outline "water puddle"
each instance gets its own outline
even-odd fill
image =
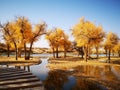
[[[40,78],[40,80],[44,81],[47,77],[48,76],[49,68],[46,67],[46,66],[48,63],[48,58],[42,58],[41,61],[42,59],[42,63],[38,65],[36,65],[30,66],[30,72],[31,72],[36,75],[36,76]]]
[[[41,64],[37,65],[27,66],[27,69],[28,67],[30,72],[31,72],[39,78],[43,83],[46,90],[108,90],[108,87],[113,87],[112,90],[119,90],[120,88],[120,66],[116,66],[104,65],[100,66],[94,65],[81,65],[74,68],[66,71],[62,70],[54,69],[56,70],[50,70],[47,66],[48,62],[48,58],[44,57],[45,58],[41,58],[42,62]],[[104,82],[104,86],[102,83],[99,82]],[[20,67],[23,68],[25,67]]]
[[[70,76],[69,75],[68,80],[65,84],[64,83],[63,90],[71,90],[71,88],[73,88],[76,84],[76,78],[74,76]]]

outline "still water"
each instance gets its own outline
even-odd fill
[[[47,66],[48,62],[48,58],[41,58],[42,62],[41,64],[37,65],[30,66],[30,72],[34,73],[38,78],[39,76],[39,78],[43,83],[46,89],[49,90],[71,90],[72,87],[75,86],[76,82],[76,78],[70,75],[69,77],[66,73],[66,72],[58,70],[50,71],[50,70]]]
[[[76,67],[72,70],[67,71],[59,70],[50,70],[47,66],[48,62],[48,58],[41,58],[42,62],[41,64],[37,65],[30,66],[30,72],[34,73],[43,83],[45,87],[46,90],[107,90],[111,89],[114,90],[118,90],[120,89],[118,85],[120,84],[120,67],[118,66],[112,66],[108,65],[104,66],[90,65],[83,65]],[[103,82],[104,84],[104,85],[102,84]],[[112,88],[111,86],[112,84]]]
[[[39,56],[40,56],[40,60],[41,58],[42,62],[41,64],[29,66],[29,70],[27,70],[31,72],[35,75],[41,80],[46,90],[120,90],[120,66],[106,65],[100,65],[102,66],[94,65],[81,65],[76,67],[71,70],[57,70],[59,69],[54,70],[50,70],[49,67],[47,67],[49,56],[50,58],[51,54],[47,55],[44,54],[44,57],[42,54],[41,57],[39,54],[35,56]],[[36,55],[32,55],[34,56]],[[21,68],[23,68],[22,66]]]

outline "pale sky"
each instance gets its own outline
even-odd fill
[[[75,24],[79,22],[79,20],[83,15],[85,18],[85,19],[95,23],[98,24],[102,25],[106,33],[107,32],[111,31],[113,32],[120,36],[120,0],[0,0],[0,22],[5,23],[6,21],[10,21],[14,19],[16,15],[17,16],[24,16],[28,18],[32,24],[36,24],[42,21],[45,21],[47,24],[49,29],[53,28],[54,27],[58,27],[64,30],[65,30],[66,33],[70,35],[70,30]],[[41,47],[48,47],[48,42],[44,39],[43,35],[38,42],[34,44],[34,46]],[[71,35],[70,38],[71,39],[72,39]]]

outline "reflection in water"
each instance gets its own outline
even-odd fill
[[[103,66],[87,65],[82,65],[75,68],[75,73],[77,77],[79,77],[77,80],[76,86],[77,85],[75,88],[78,88],[82,90],[82,88],[83,90],[85,86],[86,90],[89,90],[93,85],[98,87],[99,85],[100,90],[106,90],[106,88],[102,85],[100,85],[99,81],[104,83],[104,85],[112,89],[113,90],[120,90],[120,85],[119,87],[120,83],[120,66],[113,66],[107,65]],[[91,83],[91,79],[97,82],[98,84],[95,85],[94,83],[90,84]],[[81,76],[82,77],[85,79],[87,80],[81,80]],[[76,90],[78,89],[74,89]],[[94,90],[93,88],[92,90]]]
[[[20,69],[22,69],[26,71],[30,72],[30,66],[15,66],[15,68]]]
[[[120,83],[120,67],[107,65],[103,66],[105,65],[100,66],[94,65],[82,65],[74,68],[74,70],[69,72],[61,70],[51,70],[47,67],[45,66],[48,64],[48,60],[47,58],[43,58],[42,61],[42,63],[38,65],[30,66],[30,71],[40,78],[44,85],[46,90],[107,90],[106,88],[107,86],[110,87],[112,86],[113,88],[111,89],[115,90],[119,90],[120,89],[119,85]],[[104,84],[103,86],[99,81],[103,82]],[[72,72],[72,74],[70,73]],[[117,89],[118,87],[119,89]]]
[[[35,75],[42,81],[44,85],[46,90],[107,90],[106,87],[108,87],[112,90],[120,90],[120,66],[106,65],[96,66],[98,65],[81,65],[74,68],[73,69],[72,71],[55,70],[51,70],[47,67],[46,67],[48,63],[48,58],[45,58],[45,57],[41,59],[42,61],[42,63],[38,65],[27,66],[23,66],[19,67],[16,66],[16,68],[20,68],[31,72]],[[10,66],[8,67],[12,67],[14,66]],[[104,86],[103,84],[104,82]],[[101,82],[103,83],[100,83]]]
[[[48,74],[48,76],[44,82],[45,88],[48,90],[62,90],[64,84],[68,79],[66,73],[62,72],[64,71],[59,71],[55,70],[54,71],[50,71]]]
[[[107,89],[103,86],[96,82],[88,79],[86,78],[77,78],[76,81],[76,85],[73,85],[75,86],[71,89],[74,90],[109,90]]]
[[[112,65],[111,70],[118,79],[120,80],[120,67],[118,66],[113,66]]]
[[[112,67],[109,65],[104,66],[100,66],[86,65],[82,65],[80,66],[79,66],[75,68],[76,72],[77,75],[82,76],[94,77],[102,80],[119,80],[120,76],[120,72],[119,74],[120,70],[120,69],[117,69],[117,67],[116,66],[112,66]],[[120,67],[118,67],[119,68],[120,68]]]
[[[41,81],[43,81],[47,78],[49,70],[50,69],[45,66],[48,64],[48,58],[42,58],[41,61],[42,59],[42,63],[38,65],[36,65],[30,66],[30,68],[31,72],[35,74],[38,78],[40,78]]]
[[[64,84],[63,89],[64,90],[71,90],[71,88],[73,88],[76,84],[76,78],[73,76],[68,76],[68,81]]]

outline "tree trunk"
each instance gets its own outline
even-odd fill
[[[30,48],[28,54],[28,58],[27,58],[29,61],[31,53],[32,50],[33,40],[30,45]]]
[[[83,47],[81,49],[81,55],[83,59],[84,54]]]
[[[53,52],[53,56],[55,59],[55,55],[54,48],[52,48]]]
[[[113,49],[112,54],[114,57],[114,51]]]
[[[87,63],[87,56],[88,56],[86,51],[85,50],[85,55],[84,59]]]
[[[16,60],[18,60],[18,51],[16,47]]]
[[[85,54],[81,54],[82,59],[84,55]]]
[[[56,47],[56,58],[58,58],[58,47]]]
[[[96,46],[96,54],[97,58],[96,56],[97,60],[99,57],[98,50],[98,46]]]
[[[85,47],[84,45],[84,59],[87,63],[87,55],[88,57],[87,53],[88,54],[87,50],[87,46]]]
[[[19,48],[18,51],[18,57],[21,58],[21,48]]]
[[[118,52],[118,57],[120,57],[120,49]]]
[[[110,60],[111,50],[109,48],[109,54],[108,59],[110,64]]]
[[[105,49],[106,55],[107,58],[107,49]]]
[[[64,59],[66,56],[66,49],[64,49]]]
[[[16,42],[13,40],[13,42],[15,49],[15,55],[16,55],[15,59],[18,60],[18,50]]]
[[[24,57],[26,61],[27,59],[27,52],[26,47],[26,43],[24,41]]]
[[[18,60],[18,49],[16,43],[14,41],[15,50],[16,56],[16,60]]]
[[[90,59],[90,46],[87,46],[87,51],[86,49],[87,53],[87,58]]]
[[[7,48],[7,54],[9,58],[10,55],[10,45],[8,43]]]

